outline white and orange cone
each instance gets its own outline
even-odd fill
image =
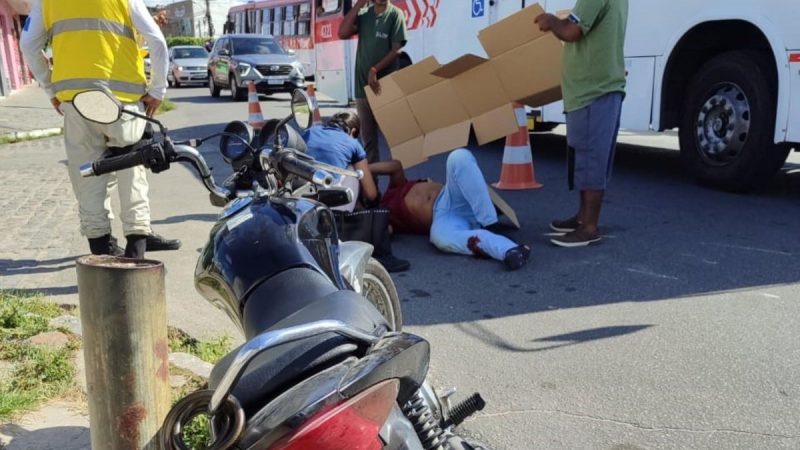
[[[307,93],[310,98],[312,102],[313,108],[313,125],[322,124],[321,116],[317,99],[315,93],[315,89],[313,84],[308,84],[307,89]]]
[[[514,102],[514,108],[519,128],[517,132],[507,136],[503,159],[500,181],[492,185],[498,189],[505,190],[520,190],[540,188],[544,186],[536,180],[527,125],[527,119],[524,106]]]
[[[248,113],[249,111],[248,123],[254,130],[259,130],[264,126],[265,122],[262,111],[260,106],[258,94],[254,82],[250,81],[248,84]]]

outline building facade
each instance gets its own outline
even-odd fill
[[[0,0],[0,97],[6,96],[28,84],[33,80],[23,62],[19,44],[19,40],[25,20],[30,9],[29,0]]]
[[[165,11],[168,22],[163,31],[166,37],[177,36],[210,37],[222,34],[224,24],[227,18],[227,13],[232,1],[226,0],[182,0],[159,7],[159,11]],[[210,16],[211,20],[210,27],[208,17]]]

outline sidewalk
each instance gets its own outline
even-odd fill
[[[63,126],[63,118],[55,112],[47,96],[43,90],[34,84],[11,94],[10,96],[0,99],[0,143],[4,140],[13,141],[59,134]]]

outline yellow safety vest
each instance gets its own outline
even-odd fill
[[[146,93],[147,83],[144,71],[144,63],[139,53],[128,0],[43,0],[42,7],[44,23],[52,42],[53,57],[52,88],[60,101],[71,101],[76,94],[83,91],[100,88],[110,91],[122,102],[136,102]]]

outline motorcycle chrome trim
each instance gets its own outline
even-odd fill
[[[276,346],[326,333],[333,332],[358,341],[372,345],[381,339],[338,320],[323,320],[288,328],[270,331],[255,337],[242,346],[220,382],[212,397],[209,407],[209,415],[214,416],[221,405],[230,393],[233,387],[238,381],[247,365],[257,356],[268,349]]]
[[[361,294],[363,289],[362,282],[363,277],[373,250],[373,246],[367,243],[356,241],[349,241],[347,242],[340,242],[339,246],[340,250],[339,259],[339,268],[343,278],[350,284],[355,292]]]
[[[218,220],[224,220],[240,211],[244,208],[251,204],[253,200],[252,196],[248,196],[246,197],[238,197],[229,203],[224,207],[223,211],[219,214]]]
[[[88,162],[80,165],[79,171],[81,176],[85,178],[93,176],[95,174],[94,171],[93,164],[92,162]]]
[[[176,154],[176,160],[185,160],[193,164],[197,170],[204,184],[210,193],[218,199],[227,202],[231,195],[230,191],[217,185],[213,178],[209,168],[201,154],[195,148],[185,145],[176,144],[172,147]]]

